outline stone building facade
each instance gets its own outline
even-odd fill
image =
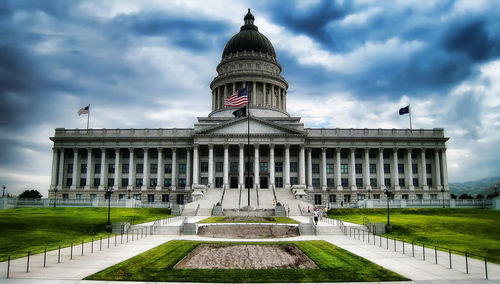
[[[132,198],[152,203],[164,202],[183,204],[202,197],[206,190],[238,189],[247,186],[256,189],[291,190],[296,196],[314,204],[349,202],[365,199],[385,199],[384,190],[390,187],[396,199],[432,199],[449,198],[446,155],[446,138],[443,129],[375,129],[305,128],[299,117],[291,117],[286,108],[288,82],[280,75],[282,70],[271,42],[254,26],[254,17],[249,11],[239,32],[228,41],[217,69],[217,75],[210,84],[212,99],[212,112],[206,117],[199,117],[193,128],[153,129],[71,129],[56,128],[54,136],[50,138],[54,143],[50,194],[57,192],[58,198],[79,199],[104,198],[106,189],[114,188],[113,200]],[[242,87],[248,87],[250,118],[233,118],[234,108],[223,107],[226,98]],[[246,173],[247,153],[250,153],[249,177]],[[250,129],[250,146],[248,142],[248,129]]]

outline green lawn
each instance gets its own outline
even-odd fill
[[[495,262],[500,263],[500,228],[499,224],[500,218],[500,211],[484,209],[390,209],[390,222],[393,228],[391,235],[410,241],[414,241],[451,248],[456,250],[465,251],[487,257]],[[333,209],[328,211],[328,216],[351,222],[362,224],[364,217],[368,217],[371,222],[387,222],[387,213],[386,209]]]
[[[175,240],[166,243],[128,260],[108,268],[84,279],[87,280],[99,280],[118,281],[122,280],[135,281],[164,281],[187,282],[335,282],[396,281],[409,280],[402,276],[379,266],[365,259],[355,255],[324,241],[314,241],[259,243],[252,242],[238,243],[236,244],[261,244],[265,245],[288,244],[294,244],[300,249],[318,265],[320,269],[173,269],[174,265],[200,244],[209,242],[188,241]]]
[[[217,217],[213,216],[200,221],[197,223],[281,223],[296,224],[301,223],[290,218],[286,217],[226,217],[220,216],[222,217]]]
[[[107,208],[76,208],[60,207],[58,208],[20,208],[0,211],[0,226],[1,230],[0,239],[0,260],[3,260],[8,255],[15,257],[30,251],[34,253],[38,251],[43,251],[44,248],[50,249],[54,249],[60,244],[67,246],[71,242],[90,241],[91,237],[107,236],[106,228],[107,218]],[[136,223],[152,221],[159,217],[166,217],[170,211],[166,209],[140,208],[111,208],[111,222],[126,221],[133,218]]]

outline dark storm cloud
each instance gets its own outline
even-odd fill
[[[473,22],[468,24],[452,28],[449,33],[444,39],[444,46],[449,50],[453,52],[460,52],[465,54],[474,61],[483,61],[490,58],[494,49],[498,46],[498,38],[496,42],[490,38],[485,28],[485,22]]]

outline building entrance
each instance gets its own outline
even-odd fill
[[[260,177],[260,188],[268,188],[268,177]]]
[[[253,177],[246,177],[245,180],[246,181],[245,184],[245,188],[253,188]]]
[[[230,177],[230,188],[238,188],[238,177]]]

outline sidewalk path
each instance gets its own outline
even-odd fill
[[[458,266],[462,266],[460,257],[453,255],[453,265],[457,265],[458,269],[450,269],[446,266],[432,263],[434,254],[429,254],[432,260],[424,260],[416,253],[414,258],[408,252],[408,247],[405,254],[401,254],[402,243],[396,242],[396,253],[390,242],[388,250],[385,244],[376,241],[375,245],[346,235],[334,235],[302,236],[290,238],[272,239],[231,239],[211,238],[196,236],[160,235],[150,235],[131,241],[131,235],[128,242],[120,243],[120,235],[115,248],[114,243],[114,237],[110,237],[110,249],[107,248],[107,239],[103,240],[103,250],[98,243],[94,244],[94,253],[90,253],[90,246],[85,243],[84,256],[81,256],[81,245],[73,247],[73,259],[70,260],[70,248],[61,249],[61,263],[57,263],[58,256],[57,251],[47,252],[47,267],[43,268],[43,254],[31,256],[30,261],[30,272],[26,274],[27,262],[27,257],[11,261],[10,274],[11,279],[5,279],[7,262],[0,263],[0,283],[100,283],[96,281],[79,281],[85,277],[144,252],[159,245],[174,239],[191,240],[229,241],[237,242],[242,241],[287,241],[324,240],[369,260],[377,264],[413,280],[405,283],[500,283],[500,265],[488,263],[489,281],[484,281],[484,272],[478,260],[469,260],[470,274],[464,273]],[[309,222],[309,218],[294,215],[293,219],[303,222]],[[189,222],[197,222],[208,216],[189,217]],[[447,254],[443,253],[437,257],[439,262],[444,264]],[[324,222],[320,222],[318,226],[332,226]],[[175,222],[171,225],[179,225],[181,221]],[[357,223],[352,226],[359,226]],[[343,224],[347,226],[352,224]]]

